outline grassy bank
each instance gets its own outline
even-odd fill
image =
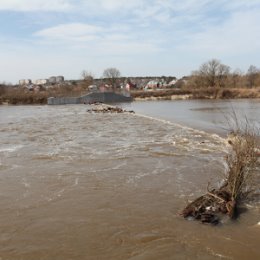
[[[0,97],[0,104],[5,104],[18,105],[25,104],[23,105],[32,104],[47,104],[48,93],[44,92],[38,93],[30,92],[24,93],[26,92],[15,91],[11,91],[1,96]]]
[[[260,88],[222,88],[224,89],[219,88],[215,88],[187,89],[184,88],[182,89],[156,90],[152,91],[135,91],[131,92],[134,99],[139,100],[157,100],[155,99],[164,100],[188,99],[229,99],[252,98],[260,98]]]
[[[19,88],[7,87],[4,91],[0,92],[0,105],[3,104],[19,105],[38,104],[47,104],[47,101],[48,97],[70,97],[79,96],[83,94],[82,89],[76,89],[78,88],[73,89],[72,87],[68,86],[64,86],[61,88],[55,88],[39,91],[29,91],[25,89]]]
[[[260,98],[260,88],[202,88],[198,89],[184,88],[179,89],[171,89],[146,91],[142,90],[135,90],[131,91],[132,97],[136,100],[167,100],[190,99],[229,99],[252,98]],[[65,86],[61,88],[55,88],[37,92],[31,91],[27,91],[23,89],[19,88],[12,88],[10,87],[1,92],[0,93],[0,104],[10,104],[14,105],[29,104],[47,104],[47,97],[66,97],[81,96],[87,92],[80,89]]]

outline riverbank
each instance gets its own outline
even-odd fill
[[[260,87],[256,88],[218,88],[184,89],[169,89],[147,90],[135,90],[131,91],[131,95],[135,101],[146,100],[176,100],[199,99],[232,99],[255,98],[260,98]],[[3,93],[0,97],[0,105],[18,105],[41,104],[47,104],[48,97],[56,96],[69,97],[73,96],[74,97],[82,95],[82,92],[69,91],[55,95],[53,95],[58,93],[52,91],[26,92],[20,89],[15,89],[7,91],[9,93]]]
[[[231,99],[254,98],[260,98],[260,88],[222,88],[224,89],[216,88],[203,88],[199,89],[170,89],[164,90],[142,91],[132,91],[131,94],[135,101],[145,100],[176,100],[199,99]]]
[[[9,93],[1,96],[0,97],[0,105],[30,105],[35,104],[42,105],[47,104],[47,100],[48,96],[49,96],[47,92],[26,92],[20,93],[22,92],[17,90],[17,91],[14,90]]]

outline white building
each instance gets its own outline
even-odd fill
[[[35,85],[44,85],[48,83],[49,81],[46,79],[36,79],[38,80],[34,80],[31,82]]]
[[[57,76],[56,78],[56,82],[59,83],[64,82],[64,76]]]
[[[49,78],[49,83],[54,84],[56,83],[56,76],[53,76]]]
[[[23,86],[26,85],[30,85],[32,83],[31,79],[23,79],[19,80],[19,85]]]

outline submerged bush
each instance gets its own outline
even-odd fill
[[[235,218],[238,206],[247,199],[249,194],[254,194],[254,192],[259,190],[260,186],[259,179],[258,163],[259,151],[258,145],[259,139],[259,130],[248,122],[246,118],[244,123],[239,121],[235,113],[232,116],[228,121],[230,128],[230,133],[228,141],[230,145],[230,150],[228,154],[225,158],[226,166],[225,180],[219,189],[211,189],[207,188],[208,192],[187,205],[181,213],[182,216],[186,218],[191,217],[204,223],[208,223],[215,224],[219,223],[221,219],[221,215],[227,215],[231,218]]]

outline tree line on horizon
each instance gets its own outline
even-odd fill
[[[231,72],[231,68],[227,65],[223,64],[220,60],[215,59],[211,59],[200,66],[198,70],[192,72],[188,79],[187,84],[189,87],[200,88],[210,87],[219,88],[227,87],[238,88],[251,88],[260,86],[260,69],[253,65],[250,65],[247,72],[243,73],[239,68]]]
[[[177,87],[181,87],[185,86],[191,88],[203,88],[207,87],[220,88],[226,87],[239,88],[251,88],[260,86],[260,69],[253,65],[250,65],[247,72],[243,73],[240,69],[233,70],[232,72],[230,66],[223,64],[220,60],[216,59],[211,59],[200,66],[197,70],[192,72],[190,76],[185,76],[175,83]],[[122,77],[120,70],[114,67],[106,68],[100,78],[107,84],[116,87],[122,80],[127,81],[131,84],[131,78],[155,78],[153,77]],[[83,85],[88,86],[93,84],[95,77],[93,73],[84,69],[81,74],[81,78],[83,82]],[[13,84],[2,82],[0,85],[0,92],[3,87],[7,86],[11,86]],[[168,76],[155,77],[157,78],[176,79],[176,77]]]
[[[226,87],[239,88],[252,88],[260,86],[260,69],[253,65],[250,65],[247,72],[243,73],[240,69],[233,70],[232,72],[230,66],[223,64],[220,60],[216,59],[211,59],[200,66],[198,70],[192,72],[190,76],[184,76],[177,84],[178,87],[182,87],[184,85],[188,87],[195,88],[203,88],[207,87],[220,88]],[[109,85],[115,86],[120,78],[126,79],[126,77],[121,77],[120,71],[116,68],[108,68],[104,70],[102,79],[104,79]],[[89,85],[93,83],[94,77],[92,73],[83,70],[82,75],[82,79]],[[176,77],[171,77],[161,76],[160,78],[174,78]]]

